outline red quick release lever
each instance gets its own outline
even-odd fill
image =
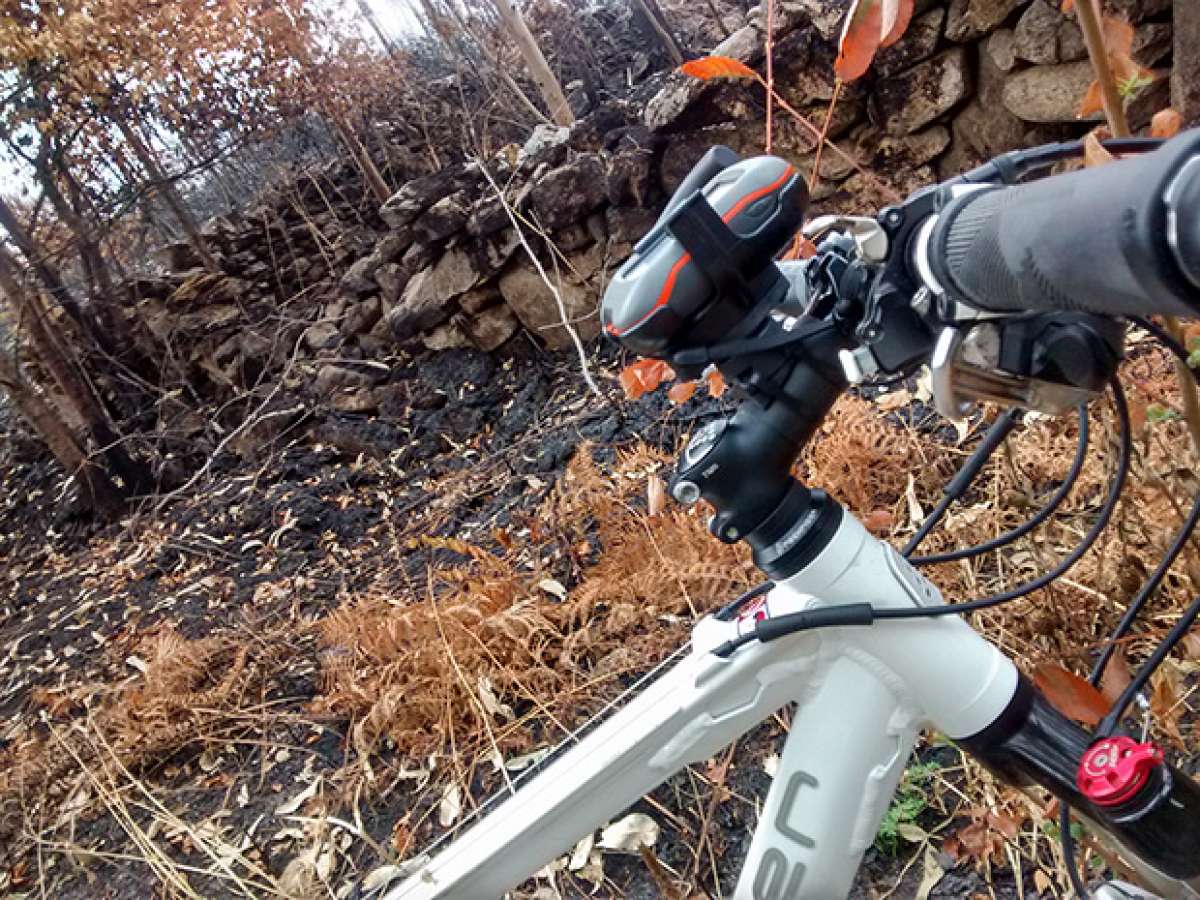
[[[1076,783],[1084,796],[1098,806],[1117,806],[1131,799],[1145,786],[1154,770],[1164,763],[1162,750],[1151,744],[1141,744],[1128,737],[1117,736],[1104,739],[1093,745],[1082,757]]]

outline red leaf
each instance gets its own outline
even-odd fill
[[[721,372],[714,368],[707,372],[705,379],[708,391],[711,397],[715,398],[719,398],[724,394],[727,389],[727,384]]]
[[[1061,9],[1062,13],[1067,14],[1073,11],[1074,7],[1074,0],[1062,0],[1062,4]]]
[[[818,252],[816,245],[808,238],[798,232],[787,251],[782,255],[781,260],[801,260],[813,258]]]
[[[641,359],[624,368],[618,377],[627,399],[635,400],[657,389],[663,381],[670,380],[676,376],[673,371],[664,361],[651,359]]]
[[[1111,54],[1130,56],[1135,35],[1134,28],[1129,22],[1119,18],[1110,16],[1103,16],[1102,26],[1105,48]]]
[[[1093,81],[1089,87],[1082,100],[1077,113],[1078,118],[1086,118],[1103,111],[1103,107],[1102,90],[1099,81]]]
[[[739,61],[729,57],[719,56],[709,56],[703,58],[687,61],[680,66],[680,70],[686,74],[701,80],[708,80],[716,78],[747,78],[756,79],[757,75],[752,69]]]
[[[680,404],[684,403],[691,399],[696,390],[697,383],[694,381],[676,383],[668,392],[668,397],[673,403]]]
[[[1051,704],[1065,715],[1085,725],[1094,726],[1109,712],[1109,704],[1098,690],[1080,677],[1058,666],[1044,664],[1038,666],[1034,673],[1034,680],[1037,687]]]
[[[901,39],[907,30],[914,13],[914,0],[884,0],[884,13],[881,31],[883,35],[880,46],[884,48],[891,46]]]
[[[1183,118],[1181,114],[1172,108],[1166,108],[1155,114],[1151,122],[1151,137],[1163,139],[1168,139],[1178,134],[1183,127]]]
[[[882,41],[883,11],[881,0],[854,0],[847,17],[839,43],[839,53],[834,67],[837,77],[848,82],[861,77],[869,68]]]

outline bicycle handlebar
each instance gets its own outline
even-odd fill
[[[1116,316],[1167,314],[1186,316],[1200,315],[1200,130],[1180,135],[1154,152],[1105,165],[1009,187],[971,189],[948,202],[917,249],[917,267],[931,273],[947,296],[982,311],[1011,313],[1074,311]]]

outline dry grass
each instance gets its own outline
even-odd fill
[[[480,746],[495,722],[494,745],[503,750],[527,750],[535,736],[531,725],[567,731],[620,689],[622,676],[646,670],[680,643],[692,618],[748,584],[751,575],[744,552],[712,542],[698,514],[673,508],[652,517],[639,509],[648,479],[665,461],[643,450],[622,455],[611,472],[602,472],[584,447],[521,539],[505,538],[511,549],[489,551],[455,540],[427,540],[423,543],[448,551],[459,561],[431,573],[423,591],[410,597],[358,597],[320,622],[324,689],[314,709],[349,719],[355,750],[368,755],[386,735],[405,753],[416,756]],[[548,565],[556,558],[583,566],[579,583],[567,592]]]

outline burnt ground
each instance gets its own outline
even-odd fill
[[[623,361],[609,347],[594,351],[593,362],[609,396],[602,402],[586,394],[572,357],[544,353],[520,335],[496,356],[454,350],[396,362],[397,404],[371,419],[346,416],[314,420],[258,458],[220,457],[200,486],[162,506],[150,499],[123,521],[102,527],[74,515],[62,495],[61,477],[21,438],[13,441],[2,473],[0,619],[0,749],[58,722],[83,722],[113,692],[137,684],[140,642],[169,624],[192,640],[236,627],[255,653],[267,653],[268,634],[287,628],[286,663],[256,698],[263,722],[145,762],[135,774],[171,815],[152,813],[135,788],[123,797],[130,817],[179,864],[191,867],[190,888],[198,896],[312,895],[301,862],[306,824],[287,803],[306,784],[345,785],[345,767],[355,765],[344,720],[313,712],[310,702],[320,689],[320,651],[308,625],[356,594],[420,584],[447,553],[410,536],[443,536],[486,544],[506,528],[518,526],[549,495],[569,459],[586,445],[602,464],[638,441],[672,452],[690,429],[728,408],[730,400],[700,399],[676,408],[660,392],[633,403],[620,399],[614,377]],[[116,802],[97,803],[93,791],[82,794],[63,834],[63,811],[42,807],[6,842],[0,860],[1,884],[15,896],[40,890],[56,897],[150,897],[188,894],[144,859]],[[756,815],[755,801],[768,788],[767,759],[779,749],[784,729],[776,719],[739,743],[713,797],[712,771],[678,775],[638,806],[663,826],[654,853],[662,867],[712,895],[729,895]],[[362,875],[426,845],[446,832],[434,821],[448,767],[470,772],[467,808],[500,783],[483,760],[458,760],[411,776],[386,745],[374,765],[400,775],[342,800],[340,815],[356,827],[337,830],[335,859],[310,861],[337,896],[363,896]],[[943,747],[924,750],[921,763],[946,771],[918,788],[903,823],[932,835],[930,857],[947,870],[929,897],[1039,897],[1034,865],[1026,865],[1024,891],[1019,893],[999,856],[990,870],[941,853],[941,838],[969,822],[957,750]],[[853,897],[915,896],[925,868],[921,842],[901,838],[868,853]],[[565,896],[663,896],[660,883],[638,855],[605,854],[600,889],[572,873],[559,872],[557,884]],[[257,866],[241,889],[203,872],[213,864],[196,846],[213,834]],[[711,848],[704,857],[694,852],[703,832]],[[40,822],[42,840],[33,841],[28,821]],[[567,565],[560,577],[569,586],[574,575]]]

